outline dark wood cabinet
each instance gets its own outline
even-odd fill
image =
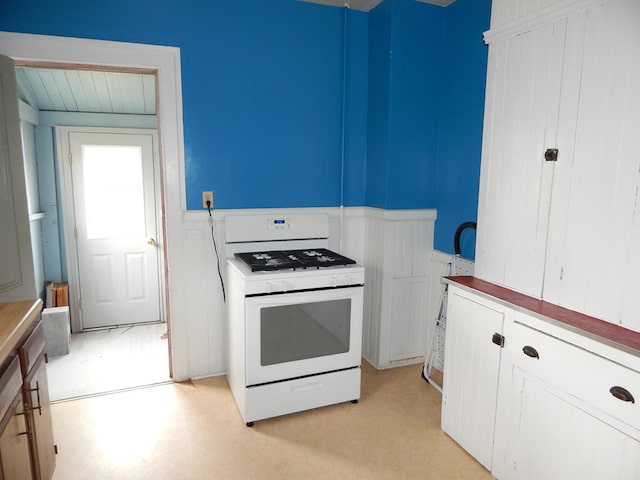
[[[17,358],[13,358],[0,377],[0,410],[1,414],[0,425],[0,480],[34,480],[30,452],[29,433],[22,396],[22,379]]]
[[[14,302],[10,304],[0,304],[0,476],[0,480],[51,480],[54,471],[56,448],[54,444],[49,400],[44,337],[40,318],[41,300],[29,302]]]
[[[42,480],[48,480],[52,478],[55,465],[55,448],[54,444],[49,399],[47,375],[45,361],[45,355],[42,351],[32,368],[28,372],[24,379],[23,388],[25,403],[27,409],[26,416],[31,434],[29,438],[32,455],[34,459],[34,468],[35,478]]]

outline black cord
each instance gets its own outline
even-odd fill
[[[226,296],[223,278],[221,273],[220,264],[220,259],[218,253],[217,246],[214,233],[213,220],[209,200],[207,203],[207,207],[209,215],[209,221],[214,248],[215,255],[216,255],[218,275],[219,275],[221,287],[222,288],[223,300],[226,304]]]
[[[455,255],[460,255],[461,253],[460,238],[462,233],[464,229],[470,228],[476,230],[477,228],[477,222],[468,221],[470,222],[465,222],[458,226],[455,232],[454,237],[454,251]]]

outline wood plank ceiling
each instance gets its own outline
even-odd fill
[[[19,98],[36,109],[44,111],[156,115],[156,95],[155,76],[151,74],[66,69],[19,66],[16,70]]]

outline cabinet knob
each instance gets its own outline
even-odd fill
[[[549,162],[553,162],[557,161],[558,157],[558,149],[554,148],[550,148],[545,151],[544,155],[545,161]]]
[[[635,400],[632,394],[626,389],[620,386],[614,386],[610,388],[610,393],[615,397],[620,400],[627,402],[635,403]]]
[[[529,357],[539,359],[539,355],[537,351],[534,347],[527,345],[525,345],[522,349],[523,353]]]
[[[501,347],[504,347],[505,339],[505,337],[499,333],[494,333],[492,337],[492,343],[493,343]]]

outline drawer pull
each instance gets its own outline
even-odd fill
[[[527,345],[522,348],[523,353],[529,357],[539,359],[539,355],[537,351],[534,347]]]
[[[39,383],[40,382],[36,381],[36,387],[35,389],[31,389],[28,391],[32,392],[36,392],[37,406],[33,407],[32,409],[33,411],[38,410],[40,417],[42,414],[41,401],[40,396],[40,392]]]
[[[635,403],[635,400],[633,396],[629,391],[622,387],[618,386],[614,386],[610,388],[610,393],[615,397],[623,401],[628,402]]]

